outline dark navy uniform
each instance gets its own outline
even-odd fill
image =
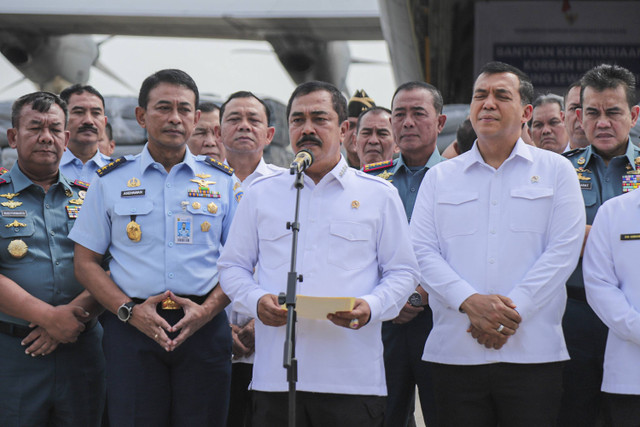
[[[427,305],[412,321],[402,324],[394,324],[390,321],[384,322],[382,328],[386,378],[388,392],[385,426],[407,426],[414,409],[416,384],[418,387],[421,407],[426,420],[435,419],[435,406],[429,365],[422,360],[425,343],[433,324],[431,308]],[[418,192],[426,171],[443,160],[436,148],[425,166],[413,168],[406,165],[402,155],[395,159],[366,165],[363,171],[389,181],[397,188],[409,223]]]
[[[571,359],[565,366],[564,375],[564,392],[559,422],[563,426],[585,426],[596,425],[601,405],[601,389],[605,348],[607,336],[607,328],[601,321],[586,302],[582,266],[582,257],[567,283],[567,306],[563,321],[564,334]],[[640,149],[629,141],[625,154],[611,159],[608,165],[590,146],[569,151],[564,154],[575,167],[582,191],[586,210],[587,224],[591,225],[598,209],[605,201],[637,187],[640,182]]]
[[[104,359],[101,346],[102,328],[93,320],[75,343],[61,344],[49,355],[35,357],[25,354],[25,347],[20,344],[29,332],[28,322],[0,312],[0,425],[5,427],[59,425],[83,427],[100,425],[105,396]],[[67,237],[83,201],[85,186],[71,184],[62,174],[46,193],[23,174],[16,163],[10,172],[0,177],[0,273],[15,282],[32,295],[54,306],[67,304],[85,290],[75,279],[73,265],[74,243]]]

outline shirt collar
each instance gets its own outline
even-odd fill
[[[103,154],[97,149],[93,157],[89,159],[87,163],[92,162],[96,164],[99,168],[104,166],[109,163],[111,159]],[[61,159],[60,165],[65,165],[69,163],[79,163],[80,166],[82,166],[82,161],[78,158],[67,148],[63,153]]]
[[[162,170],[164,170],[164,166],[163,166],[152,157],[148,149],[148,141],[144,147],[140,155],[140,163],[141,173],[144,173],[147,169],[151,167],[155,164],[162,166]],[[196,157],[190,152],[189,148],[185,144],[185,154],[182,162],[178,163],[173,167],[179,167],[183,165],[190,168],[194,174],[197,172],[196,167]]]
[[[322,178],[320,182],[326,181],[328,182],[334,178],[344,189],[345,183],[345,179],[351,174],[348,172],[355,172],[355,169],[349,167],[343,155],[341,155],[339,161],[335,167],[331,170]],[[304,179],[306,182],[305,186],[310,183],[315,184],[312,179],[305,174]],[[292,175],[291,180],[291,188],[294,188],[295,179]]]
[[[17,161],[13,166],[10,172],[11,180],[13,183],[13,191],[20,192],[33,185],[35,185],[22,171],[19,166]],[[58,170],[57,180],[52,186],[52,187],[59,183],[66,189],[71,190],[71,185],[67,178],[62,175]]]
[[[636,153],[635,145],[631,143],[630,139],[628,137],[626,150],[624,155],[632,166],[636,167],[635,163]],[[593,154],[599,155],[595,153],[592,145],[588,145],[582,156],[585,160],[585,162],[582,166],[588,165]]]
[[[436,147],[426,163],[423,167],[429,169],[433,167],[439,163],[443,161],[443,159],[440,154]],[[403,155],[400,153],[398,157],[398,160],[396,165],[396,169],[403,167],[407,169],[411,168],[405,164]]]
[[[512,151],[505,161],[505,163],[516,157],[520,157],[530,162],[533,162],[533,156],[531,151],[534,147],[527,145],[520,137],[516,142]],[[477,140],[476,140],[466,156],[463,154],[465,160],[463,169],[466,170],[475,164],[482,164],[487,165],[478,148]]]

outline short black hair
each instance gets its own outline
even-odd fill
[[[41,113],[48,112],[53,104],[58,104],[63,111],[64,115],[64,125],[66,130],[68,116],[67,103],[57,95],[50,92],[38,91],[23,96],[17,99],[12,105],[11,119],[12,127],[17,129],[19,126],[19,120],[23,107],[27,105],[31,105],[31,109]]]
[[[237,91],[229,96],[227,100],[221,105],[220,110],[220,121],[222,124],[222,118],[224,114],[225,109],[227,105],[231,100],[239,98],[253,98],[260,102],[264,108],[267,120],[267,125],[270,125],[271,116],[269,108],[264,101],[251,92],[249,91]]]
[[[113,138],[113,132],[111,123],[107,122],[105,126],[105,132],[108,139],[110,142]]]
[[[487,63],[483,66],[478,75],[478,77],[483,74],[492,75],[494,74],[509,73],[516,75],[519,81],[519,93],[521,100],[521,104],[524,105],[531,104],[534,96],[534,88],[529,76],[515,66],[497,61]]]
[[[197,109],[201,111],[203,113],[211,113],[217,110],[220,110],[220,107],[216,104],[212,102],[205,101],[200,103],[197,107]]]
[[[586,72],[581,79],[581,105],[583,101],[583,94],[586,87],[591,87],[597,91],[600,92],[606,89],[615,89],[621,85],[624,87],[627,102],[630,109],[636,105],[636,80],[634,74],[627,69],[621,66],[608,64],[601,64]]]
[[[318,91],[326,91],[331,95],[333,108],[338,116],[339,124],[343,123],[347,118],[347,100],[337,87],[329,83],[320,81],[308,81],[310,82],[303,83],[296,87],[289,99],[286,110],[287,121],[288,121],[293,101],[297,98]]]
[[[360,113],[357,119],[356,126],[356,135],[359,131],[360,125],[362,118],[369,113],[375,113],[379,114],[383,113],[387,113],[392,116],[392,112],[388,108],[380,106],[375,106],[365,110]]]
[[[92,86],[88,85],[75,84],[70,86],[63,90],[60,94],[60,98],[68,105],[70,99],[73,94],[77,94],[79,95],[85,92],[87,92],[98,97],[101,101],[103,105],[103,111],[106,107],[104,98],[100,92]]]
[[[563,98],[565,104],[566,104],[568,95],[571,90],[576,87],[581,88],[581,80],[576,80],[570,84],[564,93]]]
[[[444,104],[442,95],[440,91],[434,86],[428,83],[420,81],[411,81],[402,84],[396,89],[392,97],[391,105],[393,109],[393,103],[398,93],[402,91],[408,91],[416,89],[423,89],[431,93],[433,100],[433,105],[435,109],[437,114],[441,114],[443,109]]]
[[[166,83],[186,87],[194,93],[195,97],[195,106],[199,105],[199,92],[195,81],[184,71],[177,69],[165,69],[156,72],[145,79],[142,84],[139,92],[138,101],[139,107],[146,109],[149,99],[149,92],[161,83]]]
[[[459,154],[469,151],[472,148],[474,141],[478,138],[469,118],[466,118],[459,126],[456,132],[456,138],[458,149]]]

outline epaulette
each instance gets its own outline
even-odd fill
[[[89,183],[76,179],[78,180],[73,181],[71,184],[76,186],[82,189],[87,190],[89,190],[88,189],[90,185]]]
[[[127,160],[125,156],[123,156],[97,170],[96,173],[101,177],[127,162]]]
[[[234,169],[223,163],[215,159],[210,157],[206,157],[204,161],[206,163],[213,167],[218,169],[227,174],[230,176],[233,175]]]
[[[5,173],[9,172],[9,170],[3,167],[0,167],[0,175],[4,175]]]
[[[370,172],[374,171],[388,168],[392,166],[393,166],[393,160],[391,159],[392,160],[387,160],[385,161],[368,164],[363,167],[363,172]]]
[[[586,150],[586,148],[584,147],[579,147],[572,150],[562,153],[562,155],[568,158],[573,156]]]

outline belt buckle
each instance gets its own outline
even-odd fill
[[[164,310],[176,310],[181,309],[181,306],[176,302],[169,297],[165,298],[167,299],[162,300],[161,304],[161,308]]]

